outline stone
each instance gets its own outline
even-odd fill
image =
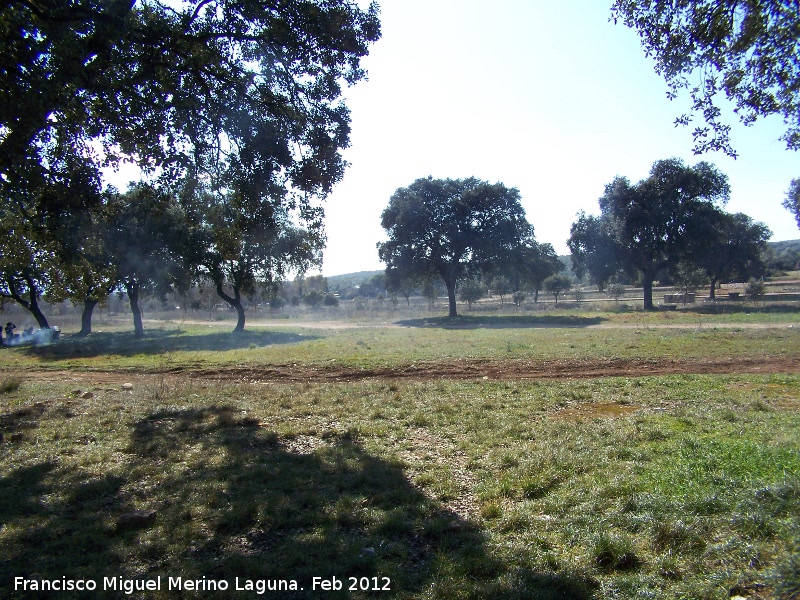
[[[146,528],[153,524],[155,521],[157,514],[155,510],[134,510],[134,511],[121,515],[117,521],[117,528],[121,530],[139,529]]]
[[[88,391],[81,395],[81,398],[86,399],[90,399],[94,397],[94,395],[92,392]]]
[[[131,383],[123,383],[121,386],[122,389],[126,391],[132,391],[133,387],[133,384]]]

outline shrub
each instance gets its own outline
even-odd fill
[[[322,302],[324,306],[329,307],[336,307],[339,305],[339,301],[337,297],[332,294],[326,294]]]
[[[0,380],[0,394],[6,394],[15,392],[19,388],[21,384],[21,379],[14,377],[12,378]]]
[[[748,282],[745,288],[745,294],[748,300],[755,302],[761,297],[765,294],[766,288],[763,281],[751,278]]]

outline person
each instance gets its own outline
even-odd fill
[[[7,322],[5,329],[6,336],[9,341],[15,336],[14,331],[17,327],[11,322]]]

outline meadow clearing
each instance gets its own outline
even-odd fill
[[[351,315],[323,312],[309,318],[251,319],[244,334],[232,337],[230,321],[186,317],[147,322],[145,339],[135,340],[127,325],[102,322],[86,340],[66,335],[56,345],[0,349],[0,597],[41,597],[30,586],[94,580],[95,593],[67,591],[57,597],[492,598],[799,598],[800,576],[800,310],[789,304],[712,312],[696,309],[652,312],[586,309],[476,313],[454,319],[404,311]]]

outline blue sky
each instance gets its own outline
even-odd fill
[[[420,177],[457,178],[473,176],[520,189],[523,206],[540,242],[551,242],[558,253],[565,254],[570,225],[579,211],[598,212],[597,199],[617,174],[635,181],[645,177],[655,160],[678,156],[691,165],[703,159],[713,163],[729,176],[733,194],[726,210],[745,213],[771,227],[774,241],[800,238],[794,218],[780,205],[791,180],[800,176],[800,154],[786,150],[779,138],[782,124],[780,119],[759,121],[752,127],[735,126],[731,137],[740,157],[736,161],[718,153],[693,156],[691,129],[672,125],[686,106],[686,100],[668,101],[666,86],[642,51],[635,31],[609,22],[611,0],[574,0],[566,3],[538,0],[496,0],[491,3],[466,0],[380,0],[383,35],[364,62],[370,77],[345,93],[352,119],[351,147],[344,152],[350,165],[343,180],[325,203],[328,243],[322,271],[326,275],[384,268],[377,258],[376,243],[386,238],[379,219],[393,192]]]

